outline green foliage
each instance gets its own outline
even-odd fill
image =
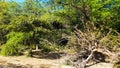
[[[103,42],[104,46],[106,46],[112,51],[119,51],[118,48],[120,48],[120,42],[119,38],[120,40],[120,36],[108,35],[110,36],[107,36],[101,40]]]
[[[34,45],[39,44],[43,51],[50,51],[55,50],[56,46],[55,48],[54,45],[49,45],[48,43],[44,43],[39,39],[43,39],[42,38],[47,40],[53,44],[54,41],[55,45],[58,45],[58,41],[62,36],[62,34],[66,34],[69,35],[73,34],[74,28],[77,24],[78,26],[78,28],[84,32],[88,32],[86,31],[89,30],[93,31],[93,34],[97,34],[97,32],[93,30],[98,30],[102,28],[102,30],[101,32],[106,35],[109,31],[109,30],[105,28],[111,28],[115,30],[116,31],[120,32],[120,28],[119,24],[120,20],[119,21],[120,15],[120,7],[119,0],[74,0],[49,0],[49,1],[45,3],[41,3],[41,1],[27,0],[25,0],[25,1],[22,5],[13,1],[9,2],[4,1],[0,1],[0,44],[2,45],[1,49],[1,53],[4,55],[16,55],[20,53],[21,51],[21,47],[27,45],[33,46]],[[116,33],[112,32],[111,35],[107,36],[107,39],[105,39],[104,43],[106,46],[106,43],[110,45],[107,47],[111,48],[114,46],[120,47],[119,46],[119,33],[116,37]],[[72,46],[75,41],[71,40],[70,46]],[[59,27],[59,26],[61,27],[57,29],[54,27]],[[108,41],[108,39],[112,41],[113,42]],[[56,24],[57,22],[57,25],[54,25],[54,23]]]
[[[3,45],[1,52],[1,54],[6,56],[19,55],[21,51],[20,50],[21,46],[20,48],[20,45],[16,45],[8,44],[7,45]]]
[[[51,44],[50,42],[45,41],[41,41],[40,43],[41,51],[45,52],[49,52],[54,51],[56,50],[56,46]]]
[[[8,39],[6,43],[3,45],[2,46],[1,54],[4,55],[8,56],[9,55],[19,55],[21,52],[22,44],[19,43],[24,43],[22,42],[28,38],[27,35],[23,34],[25,33],[12,32],[11,33],[7,35],[7,39]]]

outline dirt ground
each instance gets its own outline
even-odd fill
[[[58,59],[41,59],[28,57],[24,56],[12,57],[6,57],[0,56],[0,68],[75,68],[73,67],[61,64],[60,60],[61,61],[62,60]]]
[[[39,59],[41,58],[37,59],[39,58],[33,58],[24,56],[20,56],[14,57],[16,56],[12,57],[6,57],[0,56],[0,68],[76,68],[71,66],[65,65],[63,63],[63,59]],[[100,63],[93,65],[87,68],[111,68],[114,66],[112,64],[108,63]]]

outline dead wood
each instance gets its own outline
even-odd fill
[[[86,68],[86,64],[91,60],[94,62],[106,62],[106,58],[110,58],[115,56],[115,54],[108,50],[102,43],[104,41],[100,41],[106,38],[106,36],[108,36],[111,32],[112,31],[108,32],[108,33],[107,35],[103,35],[100,30],[99,32],[98,30],[98,32],[96,35],[94,31],[87,30],[89,31],[84,32],[78,29],[77,30],[77,26],[75,26],[74,30],[76,41],[76,45],[77,43],[75,50],[76,48],[77,53],[78,54],[73,56],[76,56],[72,59],[73,60],[69,59],[69,62],[75,66],[77,68]]]

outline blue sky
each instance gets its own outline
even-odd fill
[[[13,1],[20,2],[24,2],[24,0],[4,0],[7,1]]]
[[[24,2],[24,0],[14,0],[17,2]]]

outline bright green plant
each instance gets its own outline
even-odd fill
[[[24,41],[29,37],[26,36],[30,36],[23,33],[15,32],[11,32],[11,33],[7,35],[7,37],[8,41],[3,45],[2,44],[1,50],[1,54],[4,55],[8,56],[9,55],[19,55],[21,52],[21,50],[23,42]]]

